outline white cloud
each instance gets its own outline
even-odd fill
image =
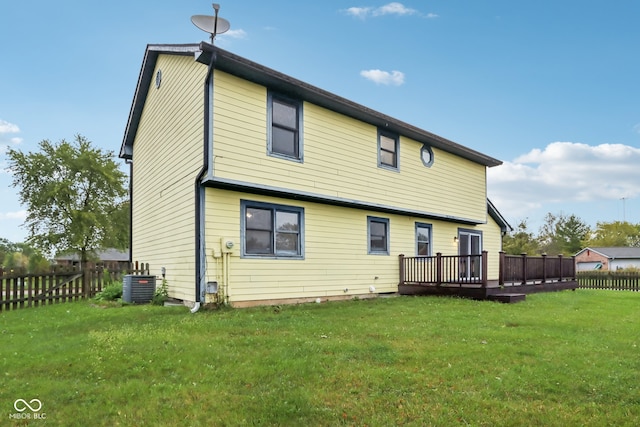
[[[26,210],[19,210],[21,211],[9,212],[0,212],[0,220],[6,220],[4,219],[15,220],[25,220],[27,216],[27,214]]]
[[[432,13],[428,13],[426,16],[426,18],[433,19],[438,18],[439,16],[438,14]]]
[[[345,10],[346,14],[362,19],[364,19],[371,16],[374,17],[390,15],[402,16],[415,15],[421,15],[419,11],[405,6],[401,3],[397,2],[392,2],[380,7],[351,7]],[[436,18],[438,15],[431,13],[424,15],[429,18]]]
[[[372,9],[373,8],[367,7],[351,7],[347,9],[346,8],[346,13],[353,16],[364,19],[368,16]]]
[[[375,82],[377,84],[399,86],[403,84],[405,76],[403,72],[397,71],[393,71],[389,72],[376,69],[370,70],[364,70],[360,72],[360,75],[371,81]]]
[[[0,134],[9,133],[19,133],[20,131],[19,127],[16,125],[8,122],[4,120],[0,119]]]
[[[535,209],[547,204],[564,204],[618,200],[623,198],[640,196],[640,167],[640,149],[620,144],[602,144],[595,147],[580,143],[564,142],[555,142],[542,149],[535,149],[511,161],[488,170],[488,188],[489,196],[503,213],[508,212],[510,217],[524,217],[531,209]]]
[[[241,29],[236,29],[238,30],[230,30],[225,33],[222,34],[221,37],[228,37],[238,39],[247,39],[247,32]]]
[[[417,11],[413,9],[405,7],[404,5],[398,2],[393,2],[373,10],[373,16],[392,15],[397,15],[401,16],[408,15],[412,15],[417,13]]]

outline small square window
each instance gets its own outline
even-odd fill
[[[394,169],[398,169],[399,140],[398,136],[383,131],[379,131],[378,138],[378,166]]]
[[[368,217],[368,254],[378,254],[389,255],[389,220],[385,218]]]
[[[268,98],[268,154],[276,156],[300,161],[302,160],[301,149],[302,143],[301,139],[302,119],[302,104],[298,101],[293,100],[276,94],[269,93]]]

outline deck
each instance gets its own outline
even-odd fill
[[[435,295],[456,296],[481,300],[493,300],[501,302],[516,302],[524,300],[527,294],[541,292],[552,292],[566,290],[575,290],[578,286],[576,276],[574,259],[561,256],[555,257],[546,256],[534,257],[523,255],[516,256],[499,253],[499,278],[489,279],[488,274],[488,253],[485,251],[478,255],[446,256],[441,254],[431,257],[406,257],[400,254],[400,279],[397,291],[402,295]]]

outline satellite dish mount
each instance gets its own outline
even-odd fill
[[[218,17],[218,13],[220,8],[220,4],[214,3],[212,5],[215,13],[214,16],[204,15],[193,15],[191,18],[192,23],[201,30],[210,34],[211,38],[211,43],[213,46],[214,42],[215,36],[227,32],[230,28],[230,23],[226,19]]]

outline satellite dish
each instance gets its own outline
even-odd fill
[[[226,19],[214,16],[204,15],[195,15],[191,17],[192,23],[197,27],[205,32],[209,33],[213,36],[227,32],[230,28],[230,23]],[[216,18],[217,20],[217,26],[216,23]]]

